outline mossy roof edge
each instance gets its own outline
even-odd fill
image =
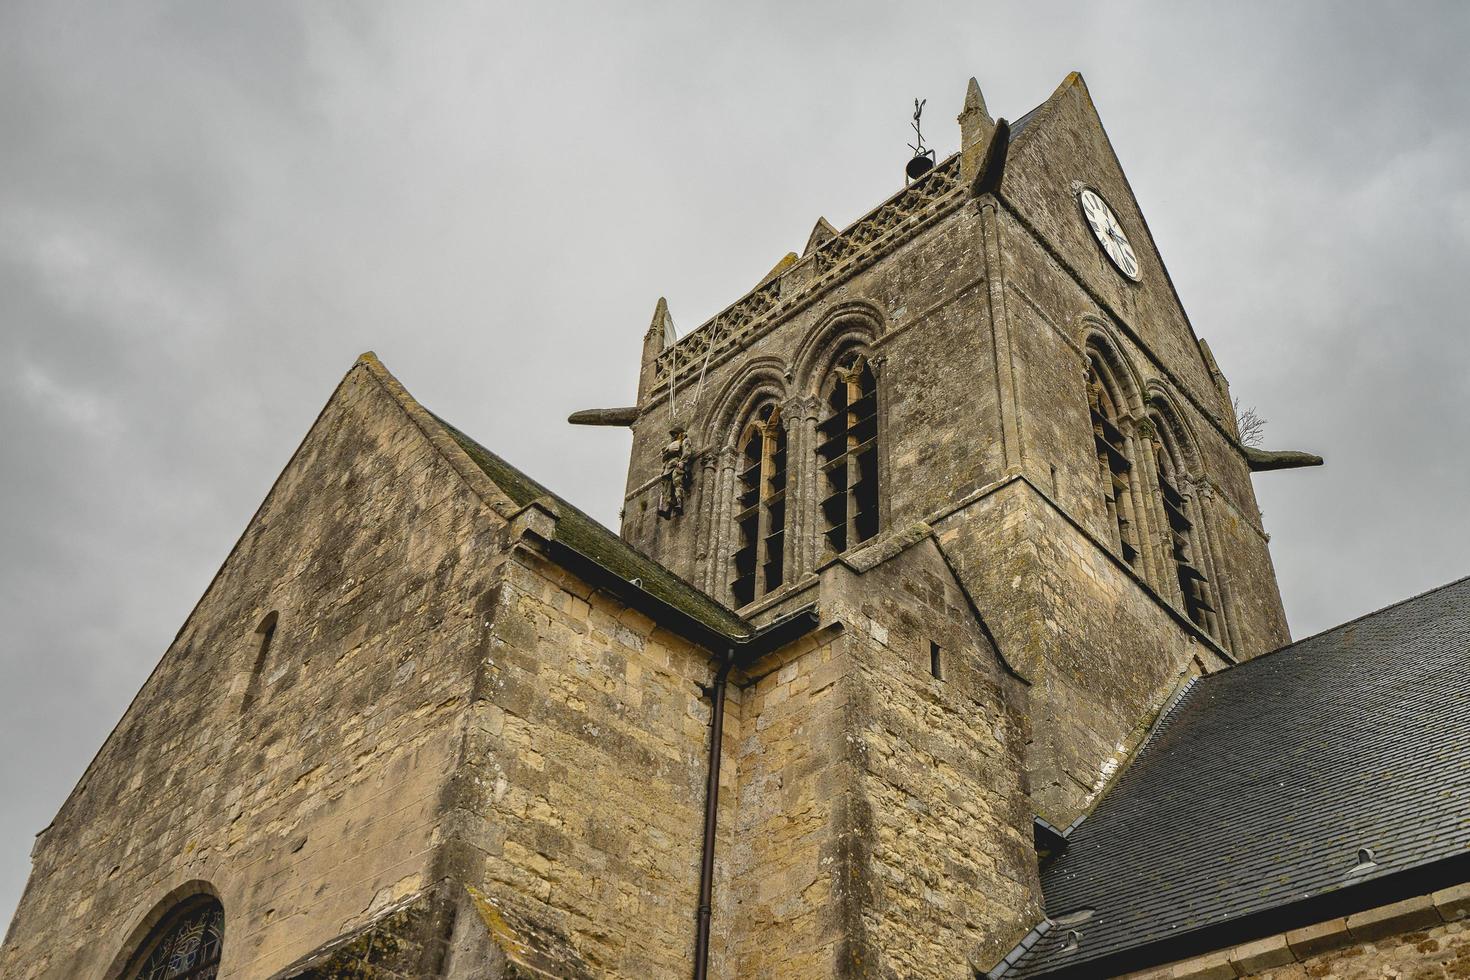
[[[487,476],[520,507],[539,499],[548,498],[554,501],[558,514],[555,539],[629,582],[637,580],[645,592],[732,639],[747,637],[755,631],[751,624],[650,557],[623,540],[615,533],[437,415],[432,416]]]

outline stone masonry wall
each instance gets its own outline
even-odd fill
[[[33,873],[0,956],[0,974],[10,977],[97,978],[131,953],[164,896],[200,880],[217,893],[226,911],[221,978],[263,978],[427,885],[441,793],[458,755],[459,731],[482,634],[480,602],[494,580],[501,522],[459,481],[374,374],[360,363],[345,379],[161,662],[35,848]],[[274,609],[280,621],[264,662],[257,667],[258,623]]]
[[[761,662],[742,690],[737,724],[727,731],[737,806],[730,840],[722,840],[719,889],[734,900],[729,914],[739,923],[720,959],[723,977],[839,977],[837,963],[847,952],[850,859],[843,847],[853,845],[853,769],[843,679],[852,669],[844,639],[827,630]]]
[[[454,798],[445,869],[471,893],[494,943],[509,962],[559,977],[673,977],[685,974],[692,959],[711,704],[701,688],[713,681],[709,655],[524,549],[516,549],[495,602],[494,622],[472,708],[466,770]],[[734,809],[734,766],[724,773],[721,845],[728,852]],[[716,949],[725,930],[736,927],[726,880],[716,912]]]
[[[1104,541],[1114,534],[1104,508],[1086,396],[1086,363],[1083,347],[1088,331],[1101,329],[1131,367],[1132,381],[1141,398],[1161,387],[1168,392],[1189,431],[1205,486],[1192,491],[1205,498],[1205,519],[1196,530],[1193,555],[1223,592],[1226,626],[1218,640],[1241,659],[1285,645],[1289,635],[1248,467],[1239,451],[1126,332],[1113,327],[1107,313],[1015,218],[1001,222],[1006,241],[1008,314],[1017,355],[1017,393],[1025,473],[1079,522]],[[1141,568],[1166,598],[1172,571],[1159,550],[1150,556],[1157,569]],[[1217,414],[1229,410],[1213,386],[1199,390],[1200,401]]]
[[[1231,980],[1236,977],[1257,980],[1446,980],[1470,976],[1470,932],[1465,919],[1470,913],[1470,882],[1461,884],[1222,949],[1125,975],[1125,980]]]
[[[819,601],[824,621],[843,624],[764,662],[743,697],[739,751],[739,809],[732,862],[736,895],[735,977],[962,977],[992,949],[1004,950],[1039,916],[1039,889],[1023,780],[1024,700],[1019,683],[1005,673],[956,583],[931,541],[923,541],[859,574],[843,563],[822,572]],[[941,644],[944,680],[931,676],[932,642]]]
[[[1470,976],[1470,929],[1464,921],[1455,921],[1372,941],[1356,943],[1343,948],[1317,954],[1302,961],[1243,975],[1260,980],[1457,980]]]
[[[1017,479],[939,523],[939,539],[988,621],[1003,654],[1030,683],[1032,741],[1028,751],[1032,804],[1040,815],[1062,828],[1086,810],[1171,691],[1187,674],[1218,669],[1225,664],[1217,652],[1187,629],[1106,551],[1069,521],[1026,482]]]
[[[761,335],[728,361],[710,366],[697,402],[691,389],[678,394],[679,423],[689,426],[696,451],[709,454],[710,465],[696,464],[686,515],[674,522],[656,517],[657,478],[671,423],[667,389],[657,389],[634,427],[622,535],[722,601],[728,601],[729,570],[715,559],[724,522],[718,505],[725,486],[719,481],[719,453],[728,446],[743,392],[754,382],[776,392],[789,421],[819,411],[814,402],[828,378],[818,366],[845,317],[873,322],[880,398],[885,407],[882,470],[887,493],[882,502],[884,521],[894,525],[917,519],[997,477],[1001,470],[988,333],[988,300],[977,214],[964,206],[861,269]],[[792,522],[815,521],[819,489],[793,468],[788,513]],[[796,423],[787,433],[792,462],[812,452]],[[789,577],[814,571],[818,560],[791,563]]]
[[[853,663],[848,712],[855,735],[866,840],[868,872],[861,897],[863,934],[881,960],[861,976],[960,978],[1011,947],[1042,912],[1024,762],[1028,734],[1025,686],[1005,669],[932,540],[926,540],[862,575],[824,574],[824,598],[834,613],[852,625],[848,637]],[[931,646],[939,644],[942,680],[931,674]]]
[[[1229,400],[1212,375],[1081,79],[1070,76],[1014,140],[999,194],[948,199],[930,223],[871,259],[708,372],[699,399],[687,384],[680,410],[699,451],[714,451],[696,467],[690,507],[675,521],[654,516],[651,495],[670,421],[667,392],[650,387],[634,433],[623,534],[721,598],[727,598],[730,525],[728,459],[719,454],[749,393],[765,386],[790,413],[821,412],[808,401],[821,382],[812,371],[824,328],[851,314],[870,322],[880,398],[881,517],[888,530],[915,520],[939,520],[964,579],[996,627],[1003,652],[1034,671],[1032,743],[1028,759],[1037,808],[1062,825],[1086,809],[1182,676],[1224,665],[1216,645],[1238,660],[1278,647],[1290,640],[1247,464],[1234,439]],[[1128,364],[1138,442],[1140,565],[1130,571],[1109,555],[1115,530],[1104,508],[1087,402],[1085,341],[1090,330],[1101,332]],[[1218,622],[1212,644],[1179,612],[1184,605],[1153,469],[1147,406],[1167,401],[1181,429],[1194,531],[1190,556],[1211,582]],[[1075,196],[1083,185],[1099,189],[1119,215],[1143,263],[1141,283],[1118,276],[1091,236]],[[788,434],[787,540],[808,541],[817,532],[819,492],[800,427]],[[987,503],[966,502],[1021,473],[1039,498],[1013,506],[1023,485],[1015,484]],[[787,582],[820,566],[820,550],[787,562]]]

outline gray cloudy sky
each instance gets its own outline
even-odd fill
[[[0,5],[0,657],[0,917],[7,920],[28,871],[28,850],[178,628],[332,388],[360,351],[373,348],[420,400],[609,523],[616,520],[627,434],[567,427],[568,410],[630,402],[643,330],[661,293],[686,331],[744,292],[787,250],[799,250],[818,214],[845,225],[899,186],[912,98],[929,98],[929,132],[942,154],[954,149],[965,79],[978,75],[993,112],[1013,119],[1045,98],[1071,68],[1083,71],[1189,312],[1241,397],[1268,417],[1267,446],[1322,452],[1326,469],[1260,475],[1257,485],[1293,630],[1298,637],[1470,572],[1470,336],[1462,290],[1470,286],[1470,5],[1378,3],[646,3],[96,2],[9,0]]]

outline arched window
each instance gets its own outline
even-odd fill
[[[1119,553],[1128,564],[1138,568],[1140,561],[1140,539],[1136,529],[1134,501],[1132,492],[1133,464],[1129,456],[1128,440],[1119,425],[1123,404],[1119,391],[1097,351],[1090,348],[1088,352],[1087,391],[1097,464],[1105,509],[1116,531]]]
[[[1191,515],[1191,503],[1181,491],[1183,474],[1182,457],[1165,419],[1156,413],[1150,416],[1155,434],[1153,443],[1159,489],[1164,513],[1164,524],[1168,537],[1165,548],[1172,560],[1186,616],[1206,632],[1217,636],[1216,611],[1197,547],[1198,529]]]
[[[217,974],[221,956],[224,926],[223,908],[218,900],[208,895],[199,895],[186,900],[170,911],[150,933],[123,973],[124,980],[213,980]]]
[[[741,607],[778,588],[784,581],[784,558],[786,523],[787,469],[786,435],[779,410],[774,404],[768,403],[757,410],[740,436],[738,469],[735,488],[738,547],[733,556],[734,578],[730,585],[734,607]]]
[[[824,394],[824,419],[819,423],[816,452],[822,487],[820,507],[827,550],[835,555],[874,537],[879,526],[878,414],[876,378],[867,357],[853,351],[838,361]]]

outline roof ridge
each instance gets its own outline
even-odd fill
[[[1261,654],[1250,659],[1233,664],[1208,676],[1219,676],[1263,660],[1274,655],[1294,648],[1311,641],[1319,639],[1396,608],[1427,597],[1433,594],[1470,581],[1470,574],[1458,578],[1402,599],[1390,603],[1343,622]]]

